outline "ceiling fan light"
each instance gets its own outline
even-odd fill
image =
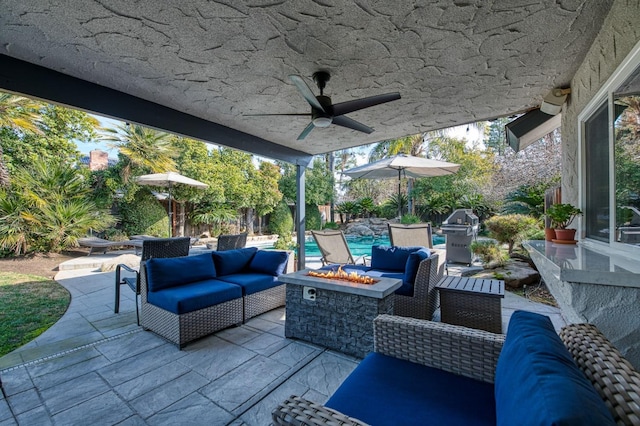
[[[315,127],[324,128],[328,127],[330,126],[332,122],[332,118],[330,117],[317,117],[313,119],[313,123]]]

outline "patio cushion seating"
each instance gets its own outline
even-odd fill
[[[250,248],[245,248],[230,250],[219,252],[215,251],[210,253],[216,266],[217,274],[221,276],[239,273],[247,269],[253,257],[258,250],[256,247],[248,247]]]
[[[260,254],[255,262],[251,261],[260,251],[254,247],[221,252],[215,252],[175,259],[150,259],[142,269],[142,325],[182,347],[188,342],[227,327],[241,323],[257,315],[284,305],[285,301],[285,286],[278,279],[276,274],[284,272],[288,265],[294,266],[289,260],[290,253],[270,250],[268,254]],[[252,270],[252,264],[258,266],[257,270]]]
[[[144,240],[140,240],[142,251],[140,259],[140,265],[144,264],[147,260],[154,258],[169,258],[187,256],[189,253],[189,239],[186,237],[177,237],[175,238],[156,238]],[[134,291],[136,298],[136,310],[137,324],[140,325],[140,320],[138,304],[138,297],[141,291],[140,275],[139,271],[140,267],[134,268],[127,264],[123,263],[119,263],[116,267],[115,274],[115,300],[114,313],[119,313],[120,293],[120,287],[125,284]],[[133,276],[122,276],[122,269],[135,275]]]
[[[345,380],[323,406],[293,395],[278,406],[272,413],[273,425],[319,424],[374,425],[405,424],[595,425],[636,424],[640,408],[636,402],[616,411],[609,401],[629,401],[634,394],[626,394],[629,384],[637,380],[638,372],[632,369],[627,376],[617,369],[619,354],[597,345],[597,362],[601,370],[613,370],[598,385],[608,390],[608,397],[601,397],[583,373],[590,370],[578,369],[567,348],[582,346],[589,352],[603,337],[598,331],[596,339],[589,334],[576,333],[583,325],[569,325],[562,330],[560,339],[547,316],[517,310],[512,316],[506,336],[449,324],[381,314],[374,320],[375,348]]]
[[[218,279],[229,283],[232,283],[242,288],[242,294],[249,295],[268,289],[281,284],[275,276],[261,272],[245,272],[241,273],[217,277]]]
[[[376,277],[398,278],[403,281],[402,286],[395,291],[394,310],[395,315],[424,319],[431,319],[438,305],[439,296],[435,286],[444,274],[444,265],[440,261],[441,254],[437,250],[433,250],[423,247],[397,247],[372,245],[371,266],[357,265],[342,265],[343,269],[348,272],[355,271],[361,274]],[[341,265],[333,264],[319,268],[325,270],[335,270]]]
[[[240,286],[215,279],[205,279],[200,281],[188,283],[171,287],[165,288],[160,291],[149,291],[148,296],[148,302],[163,309],[176,314],[183,314],[212,306],[232,300],[242,298],[242,290]]]

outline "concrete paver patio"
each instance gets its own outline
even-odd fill
[[[333,351],[284,337],[285,308],[277,309],[250,320],[244,325],[227,329],[187,345],[182,351],[161,338],[136,326],[133,292],[123,290],[120,314],[113,314],[114,272],[102,273],[87,268],[60,271],[55,278],[72,293],[71,305],[61,320],[35,340],[0,359],[0,377],[3,391],[0,397],[0,425],[75,425],[80,424],[121,425],[150,424],[269,425],[272,408],[293,393],[323,404],[360,360]],[[507,293],[503,305],[503,320],[505,327],[512,312],[518,308],[547,313],[558,328],[565,324],[558,310]]]

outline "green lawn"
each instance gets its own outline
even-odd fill
[[[42,277],[5,272],[0,272],[0,357],[29,342],[52,326],[65,312],[70,302],[70,295],[66,289],[56,282]]]

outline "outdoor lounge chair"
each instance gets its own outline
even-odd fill
[[[433,248],[431,223],[423,223],[406,225],[400,224],[394,224],[388,223],[389,237],[392,246],[404,247],[419,246]]]
[[[190,240],[189,237],[167,238],[166,239],[158,238],[145,239],[139,240],[142,245],[141,264],[151,258],[160,258],[181,257],[189,255]],[[123,264],[116,265],[115,282],[115,302],[114,313],[119,313],[120,291],[120,286],[124,284],[128,285],[135,293],[137,324],[140,325],[138,302],[138,297],[140,294],[140,276],[139,269],[135,269]],[[121,268],[134,274],[134,276],[121,278]]]
[[[139,250],[142,246],[142,241],[140,240],[116,241],[112,241],[96,237],[87,237],[83,238],[79,238],[78,241],[79,245],[83,247],[89,247],[90,249],[88,256],[94,253],[100,253],[105,254],[109,248],[116,247],[127,246],[134,247],[136,255],[139,254]]]
[[[353,257],[343,232],[338,230],[327,230],[323,231],[311,231],[312,235],[314,238],[322,255],[321,259],[323,266],[330,264],[357,264],[357,262],[361,262],[361,264],[365,264],[366,260],[365,256],[361,256],[356,259]]]
[[[245,247],[247,238],[247,233],[241,233],[243,234],[223,235],[219,235],[217,239],[217,246],[216,251],[222,251],[238,249]]]

